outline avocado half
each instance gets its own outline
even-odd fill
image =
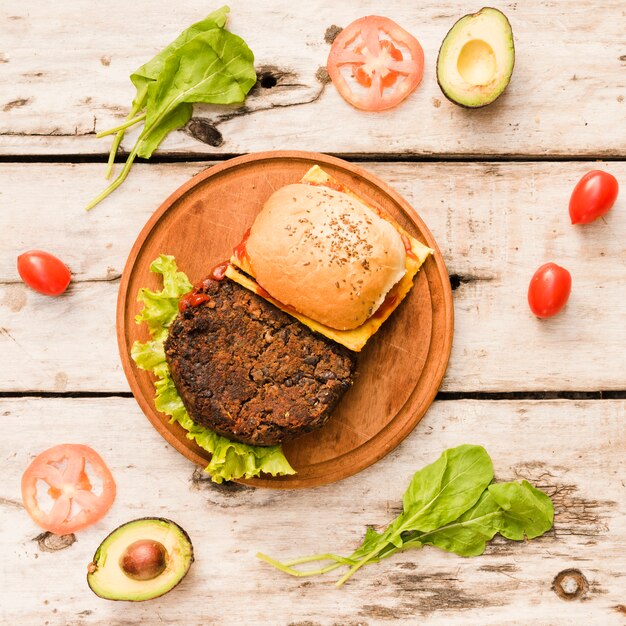
[[[193,548],[188,535],[179,525],[170,520],[162,518],[140,518],[122,525],[109,534],[101,543],[88,567],[87,582],[93,592],[103,598],[113,600],[142,601],[158,597],[173,589],[186,575],[193,560]]]
[[[513,71],[515,58],[514,41],[511,26],[506,16],[497,9],[486,7],[475,13],[464,16],[455,23],[444,39],[440,48],[437,61],[437,79],[442,92],[448,99],[458,105],[470,108],[476,108],[488,105],[501,95],[509,82]]]

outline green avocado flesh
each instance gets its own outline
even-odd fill
[[[481,107],[491,103],[502,93],[508,84],[513,70],[515,57],[513,34],[509,21],[503,13],[493,8],[483,8],[477,13],[464,16],[456,22],[446,36],[440,48],[437,63],[437,79],[443,93],[451,101],[462,106],[472,108]]]
[[[89,565],[87,579],[89,586],[95,594],[103,598],[113,600],[143,601],[158,597],[166,593],[176,586],[186,575],[193,560],[193,548],[187,533],[174,522],[161,518],[142,518],[127,523],[119,527],[106,537],[97,550],[92,561]],[[160,566],[150,568],[150,563],[145,560],[145,548],[147,544],[151,546],[159,546],[159,550],[153,553],[160,555]],[[126,572],[123,565],[129,568],[129,564],[138,566],[140,571]],[[136,546],[144,547],[144,552],[136,552]]]

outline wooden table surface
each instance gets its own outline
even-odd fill
[[[621,198],[609,216],[583,228],[569,225],[568,197],[579,176],[594,167],[611,171],[626,187],[626,10],[623,0],[503,2],[515,34],[516,64],[511,86],[494,105],[474,112],[455,107],[443,97],[435,82],[435,59],[441,39],[460,15],[481,8],[463,1],[309,2],[233,0],[230,29],[244,37],[254,52],[260,81],[242,108],[197,106],[188,127],[169,136],[149,164],[136,164],[124,186],[88,215],[82,206],[101,189],[109,140],[97,140],[94,133],[123,121],[134,93],[128,75],[188,26],[218,6],[189,1],[123,0],[58,2],[5,0],[0,8],[0,392],[2,480],[0,491],[0,623],[5,624],[275,624],[279,625],[468,624],[622,624],[626,622],[626,202]],[[195,173],[235,154],[284,148],[328,152],[361,163],[404,195],[428,224],[444,254],[454,290],[456,325],[451,361],[438,398],[411,436],[379,463],[344,481],[307,491],[281,492],[215,484],[162,440],[137,407],[121,370],[115,338],[114,313],[120,274],[136,234],[163,199]],[[403,553],[361,571],[344,587],[336,590],[333,577],[298,580],[277,573],[253,557],[258,550],[284,558],[328,550],[350,554],[368,525],[383,526],[399,511],[401,495],[414,471],[436,458],[444,448],[466,442],[484,445],[492,456],[498,479],[527,478],[554,497],[555,528],[543,537],[524,544],[495,539],[482,557],[467,559],[430,548]],[[323,79],[330,29],[369,13],[385,13],[419,38],[426,52],[424,81],[404,105],[383,114],[358,113]],[[170,594],[148,603],[113,603],[94,597],[85,584],[86,567],[101,539],[118,524],[145,515],[170,516],[187,529],[195,545],[196,561],[184,582]],[[101,452],[119,483],[113,509],[97,524],[62,541],[42,534],[21,507],[20,474],[38,452],[60,442],[86,443]],[[534,269],[550,259],[570,269],[573,293],[565,313],[541,322],[528,311],[525,291]],[[53,299],[37,295],[18,280],[15,256],[34,247],[57,253],[72,269],[73,281],[66,295]]]

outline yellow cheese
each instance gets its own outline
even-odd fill
[[[405,264],[406,272],[402,279],[392,287],[379,309],[359,327],[351,330],[339,330],[331,328],[297,312],[293,308],[285,306],[270,295],[256,283],[253,270],[246,255],[233,254],[225,276],[262,297],[301,322],[311,329],[341,344],[354,351],[360,351],[369,339],[393,312],[410,290],[415,276],[423,263],[433,251],[412,237],[387,214],[375,210],[366,201],[315,165],[306,173],[300,182],[339,188],[343,192],[357,199],[369,208],[394,225],[397,230],[410,244],[411,251],[415,257],[407,254]]]

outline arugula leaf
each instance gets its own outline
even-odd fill
[[[191,117],[192,109],[190,103],[200,102],[216,104],[230,104],[244,101],[247,93],[256,82],[253,53],[239,37],[221,29],[212,29],[198,35],[179,48],[167,58],[158,79],[149,85],[146,107],[147,112],[144,130],[137,143],[135,151],[138,156],[149,158],[167,134],[172,130],[184,125]]]
[[[432,545],[461,556],[477,556],[483,553],[487,543],[498,533],[511,540],[532,539],[545,533],[553,526],[554,510],[549,497],[526,481],[489,484],[493,473],[491,462],[484,449],[477,446],[460,446],[446,451],[437,461],[416,473],[404,497],[404,512],[380,534],[369,527],[362,543],[348,558],[332,554],[314,555],[283,563],[259,553],[259,558],[294,576],[310,576],[328,572],[345,565],[351,569],[336,583],[341,585],[366,563],[378,561],[402,550]],[[317,570],[297,570],[293,566],[303,563],[328,560],[333,563]],[[475,495],[480,484],[481,492],[470,507],[462,510],[471,494]],[[429,503],[436,501],[442,509],[438,515],[429,508]],[[412,528],[426,523],[432,527],[428,532]],[[423,514],[415,516],[416,505]],[[473,483],[472,476],[480,482]],[[426,485],[423,481],[433,481]]]
[[[185,43],[202,32],[215,28],[224,28],[230,11],[229,6],[223,6],[183,31],[176,39],[162,50],[154,57],[131,74],[130,78],[137,91],[126,121],[131,121],[145,108],[148,92],[148,87],[151,82],[156,81],[168,57]],[[110,177],[115,156],[125,133],[125,127],[117,132],[111,149],[107,166],[106,179]],[[110,132],[106,131],[98,136],[104,136]]]
[[[165,358],[164,345],[170,325],[178,315],[178,302],[180,297],[191,290],[192,286],[186,275],[178,270],[174,257],[162,255],[150,265],[151,271],[163,275],[163,289],[157,292],[141,288],[137,299],[145,305],[136,318],[137,323],[147,323],[152,338],[146,343],[135,342],[131,350],[131,355],[138,367],[153,372],[156,377],[155,409],[170,416],[172,422],[177,422],[188,432],[187,436],[213,455],[206,469],[214,482],[220,483],[224,480],[256,477],[263,473],[274,475],[295,474],[279,446],[259,447],[233,442],[207,428],[195,424],[189,415],[175,387]]]
[[[192,116],[192,103],[228,104],[241,103],[256,81],[253,53],[242,39],[222,28],[229,8],[223,7],[196,32],[183,33],[178,39],[150,62],[133,74],[137,91],[128,121],[115,129],[97,134],[101,136],[114,132],[123,133],[126,127],[145,120],[144,126],[119,175],[106,189],[86,206],[88,211],[111,193],[126,179],[136,157],[149,158],[169,132],[186,124]],[[111,153],[116,151],[119,143],[116,137]],[[144,107],[146,112],[137,115]]]
[[[549,496],[534,487],[524,479],[521,483],[515,482],[494,484],[489,487],[489,492],[493,498],[502,509],[502,515],[498,532],[508,539],[515,540],[522,540],[525,536],[532,539],[543,534],[552,527],[554,515],[554,508]]]
[[[487,543],[498,533],[509,539],[519,541],[525,538],[531,539],[542,535],[552,527],[554,515],[553,504],[547,495],[524,480],[520,482],[514,482],[492,484],[485,490],[476,504],[452,523],[427,533],[414,532],[403,536],[402,549],[432,545],[461,556],[477,556],[483,553]],[[383,556],[389,556],[391,552],[388,548]]]
[[[133,107],[137,101],[145,103],[145,98],[140,97],[144,94],[144,88],[151,82],[157,80],[162,69],[166,61],[170,55],[200,33],[213,29],[223,29],[226,23],[230,9],[228,6],[222,6],[202,20],[193,24],[182,32],[175,40],[158,53],[154,57],[131,74],[130,79],[137,90],[137,95],[133,103]],[[139,110],[143,109],[142,105]]]
[[[409,487],[403,497],[404,512],[389,526],[375,547],[350,569],[339,582],[340,585],[375,556],[388,542],[399,548],[403,544],[402,533],[409,531],[429,531],[440,527],[455,519],[475,504],[481,494],[493,479],[493,466],[489,456],[482,446],[462,445],[445,451],[438,460],[415,473]]]
[[[408,488],[403,497],[404,512],[401,525],[402,530],[417,530],[426,531],[435,529],[453,520],[474,505],[484,490],[493,481],[493,466],[489,456],[483,447],[468,444],[445,450],[438,460],[415,473]]]

